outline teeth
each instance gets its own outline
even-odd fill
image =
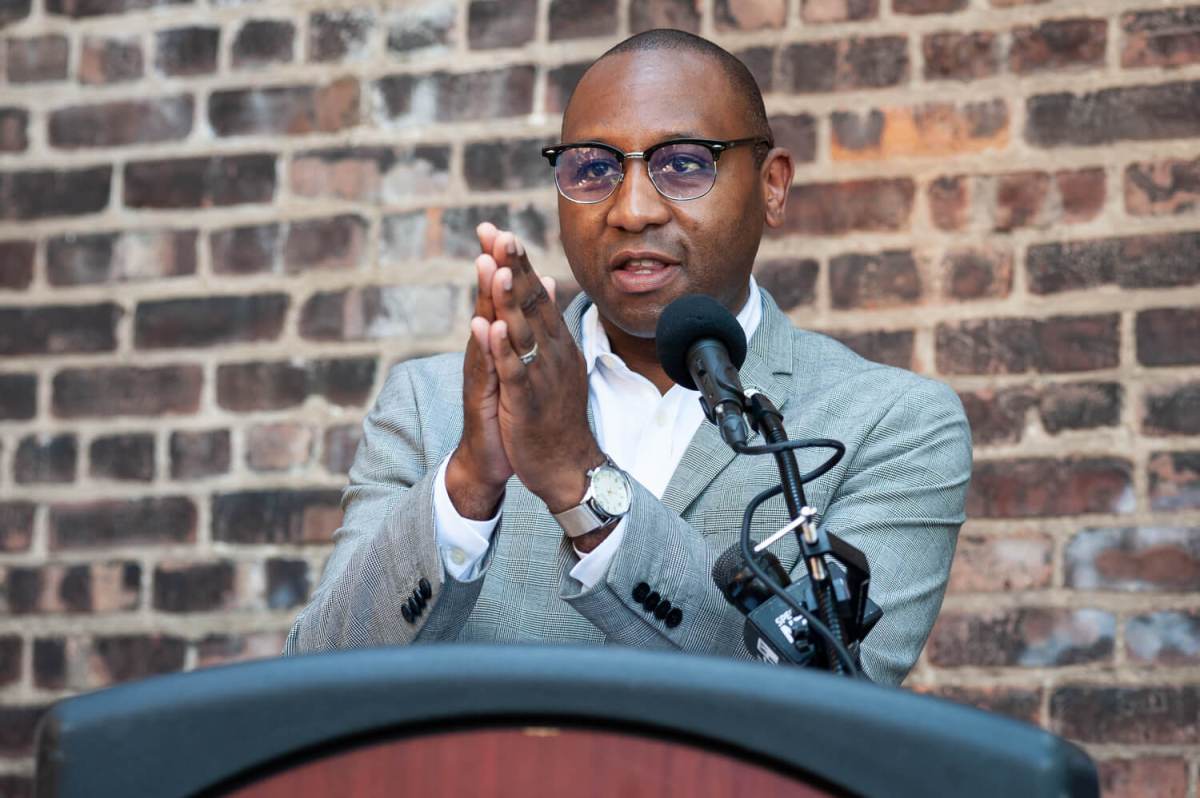
[[[637,259],[626,262],[624,269],[641,274],[651,273],[661,270],[666,267],[663,262],[652,259]]]

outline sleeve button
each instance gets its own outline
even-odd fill
[[[648,584],[644,582],[640,582],[637,586],[633,588],[632,595],[635,602],[642,603],[650,593],[650,588]]]
[[[677,607],[675,607],[668,612],[665,619],[665,625],[669,628],[673,628],[679,625],[683,618],[682,610]]]

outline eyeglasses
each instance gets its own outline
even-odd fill
[[[543,149],[542,153],[553,167],[557,188],[562,196],[575,203],[590,204],[601,202],[611,196],[624,178],[627,159],[641,158],[646,164],[648,175],[655,189],[665,198],[681,201],[697,199],[707,194],[715,184],[718,160],[723,151],[748,143],[771,145],[770,141],[762,136],[725,141],[687,138],[667,140],[654,145],[641,152],[625,153],[607,144],[592,142],[563,144]]]

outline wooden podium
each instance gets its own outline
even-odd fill
[[[610,648],[523,647],[438,645],[365,650],[256,662],[152,679],[63,700],[48,712],[37,737],[37,796],[231,796],[261,798],[319,796],[563,796],[577,798],[596,796],[914,796],[1099,796],[1095,766],[1080,748],[1033,726],[926,696],[815,672],[710,657]]]

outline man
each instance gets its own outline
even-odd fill
[[[749,657],[742,639],[743,618],[722,596],[709,575],[715,559],[736,539],[748,499],[779,480],[772,457],[735,457],[701,413],[696,394],[673,385],[658,363],[653,338],[659,315],[671,301],[690,292],[711,295],[736,314],[750,341],[742,382],[766,393],[785,414],[789,437],[835,437],[847,445],[844,460],[805,490],[823,525],[866,553],[872,568],[872,597],[886,612],[863,646],[863,669],[876,681],[899,683],[914,664],[941,604],[970,472],[970,436],[960,403],[947,387],[904,371],[868,362],[827,337],[795,329],[750,275],[764,226],[781,226],[794,167],[790,153],[773,145],[760,93],[743,64],[712,43],[679,31],[651,31],[628,39],[597,60],[582,77],[563,116],[562,146],[552,148],[564,250],[582,292],[561,316],[555,311],[553,281],[538,278],[516,236],[481,224],[477,299],[466,353],[401,363],[393,370],[369,418],[344,499],[345,519],[320,585],[288,636],[286,653],[437,640],[615,644]],[[756,515],[757,539],[787,523],[783,502],[775,499]],[[789,535],[771,548],[795,573],[797,546]],[[798,451],[803,471],[825,460],[827,451]]]

